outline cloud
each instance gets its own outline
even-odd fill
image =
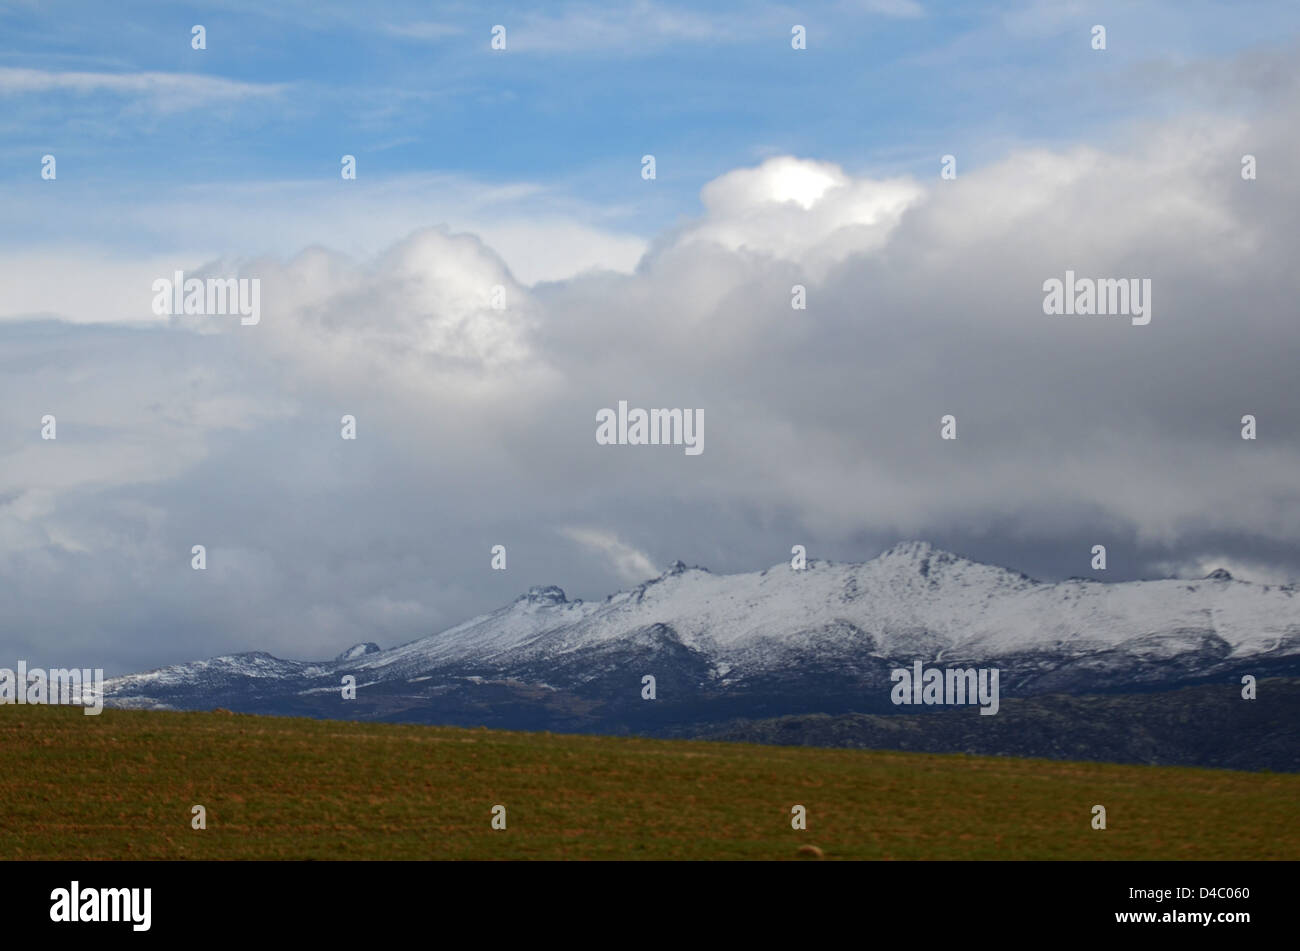
[[[652,560],[648,555],[622,542],[613,534],[595,529],[567,527],[560,530],[561,534],[609,560],[614,572],[625,582],[636,583],[652,577],[657,573]]]
[[[1296,575],[1272,564],[1225,554],[1201,554],[1191,559],[1160,562],[1154,566],[1161,577],[1169,577],[1199,580],[1216,570],[1227,570],[1235,579],[1266,585],[1283,585],[1295,583]]]
[[[820,277],[832,265],[850,255],[879,250],[902,219],[904,212],[923,197],[923,189],[911,179],[853,180],[836,164],[779,156],[766,160],[759,167],[734,170],[709,183],[700,194],[707,213],[698,224],[686,230],[677,245],[710,241],[730,250],[764,254],[802,265]]]
[[[524,51],[613,51],[643,50],[669,43],[694,43],[727,40],[732,33],[725,19],[700,15],[684,8],[668,6],[649,0],[637,0],[630,4],[617,7],[586,3],[568,3],[555,14],[525,14],[522,23],[508,33],[509,48]]]
[[[797,542],[817,558],[864,559],[899,537],[917,537],[1039,575],[1086,573],[1092,544],[1107,544],[1112,578],[1153,575],[1164,565],[1221,561],[1276,578],[1300,576],[1300,417],[1294,386],[1300,277],[1291,264],[1300,185],[1282,167],[1300,145],[1295,98],[1252,120],[1199,115],[1117,129],[1108,143],[1016,151],[950,181],[871,177],[813,159],[781,156],[703,184],[701,217],[657,236],[633,268],[585,271],[528,284],[486,236],[448,228],[412,228],[372,254],[314,248],[231,257],[234,272],[262,280],[262,323],[191,317],[136,326],[14,319],[0,325],[6,364],[0,383],[0,615],[8,620],[4,652],[38,663],[126,669],[242,648],[324,658],[359,640],[405,641],[506,603],[531,584],[557,583],[578,597],[600,597],[677,558],[725,572],[778,563]],[[1152,279],[1152,322],[1044,316],[1042,283],[1070,269],[1084,276]],[[625,398],[633,406],[703,408],[708,449],[694,458],[673,447],[596,445],[595,411]],[[84,275],[49,265],[36,279],[75,285]],[[1240,179],[1242,152],[1261,156],[1259,181]],[[39,439],[43,413],[59,415],[58,441]],[[191,545],[208,545],[209,571],[189,568]],[[1240,439],[1242,414],[1258,417],[1259,440]],[[490,549],[509,548],[509,571],[491,571]],[[957,416],[957,440],[938,438],[942,415]],[[357,417],[358,439],[340,439],[342,415]],[[794,283],[808,287],[807,310],[790,308]],[[506,309],[492,307],[490,289],[504,287]]]
[[[40,231],[9,235],[13,248],[0,247],[0,275],[6,287],[0,318],[53,312],[81,322],[152,318],[137,289],[177,269],[193,269],[216,258],[243,258],[258,254],[289,256],[315,245],[366,259],[383,253],[400,237],[434,225],[477,235],[503,259],[514,278],[525,285],[570,278],[592,269],[632,273],[650,243],[621,224],[629,216],[534,183],[493,184],[448,174],[414,174],[372,180],[362,158],[362,177],[340,189],[340,181],[280,181],[176,187],[123,185],[107,194],[71,181],[40,193],[16,184],[0,187],[0,199],[14,219],[39,222]],[[57,272],[81,275],[76,282],[58,280]]]
[[[381,30],[390,35],[413,40],[437,40],[452,36],[460,35],[465,32],[464,28],[458,25],[426,21],[399,24],[387,23],[382,24]]]
[[[1001,23],[1004,29],[1013,35],[1041,38],[1060,34],[1071,28],[1087,30],[1096,19],[1086,24],[1082,22],[1089,16],[1089,8],[1080,0],[1030,0],[1001,12]]]
[[[925,11],[922,5],[914,0],[857,0],[857,4],[865,11],[893,17],[910,18],[925,16]]]
[[[149,100],[160,112],[174,112],[214,103],[227,103],[276,96],[288,88],[285,84],[259,84],[214,77],[182,73],[146,72],[121,73],[57,71],[0,66],[0,95],[27,95],[56,92],[84,95],[103,93]]]

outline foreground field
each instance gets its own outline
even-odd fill
[[[801,845],[816,845],[831,859],[1300,859],[1300,776],[1192,769],[523,733],[194,713],[106,711],[94,718],[68,707],[0,706],[0,859],[792,859]],[[191,808],[198,803],[207,809],[207,830],[191,829]],[[807,808],[807,831],[791,829],[791,807]],[[1090,828],[1094,804],[1107,807],[1107,830]],[[507,829],[491,829],[491,809],[506,806]]]

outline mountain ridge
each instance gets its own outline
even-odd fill
[[[1043,582],[1011,569],[976,562],[921,542],[904,542],[861,564],[815,560],[799,571],[784,563],[756,572],[720,575],[677,561],[657,577],[597,601],[570,600],[557,585],[535,585],[508,605],[386,650],[364,641],[329,661],[283,660],[261,651],[230,655],[110,679],[104,686],[109,706],[163,709],[227,709],[248,712],[561,731],[664,734],[706,723],[818,713],[894,715],[908,711],[890,703],[891,670],[914,664],[998,668],[1004,697],[1149,692],[1263,676],[1300,676],[1300,598],[1295,586],[1257,585],[1214,572],[1205,580]],[[641,699],[644,676],[656,678],[655,702]],[[341,687],[345,676],[355,677],[356,697],[345,699]]]

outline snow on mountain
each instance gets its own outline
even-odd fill
[[[568,653],[625,639],[633,632],[659,623],[671,627],[683,644],[738,669],[786,646],[852,646],[855,639],[877,656],[920,656],[928,661],[948,652],[970,660],[1033,651],[1080,653],[1121,647],[1167,654],[1179,644],[1179,632],[1218,635],[1238,656],[1270,650],[1286,637],[1300,635],[1300,604],[1295,587],[1259,586],[1239,581],[1190,582],[1176,580],[1111,583],[1078,580],[1047,585],[1006,569],[971,561],[922,543],[910,541],[864,564],[811,563],[797,571],[784,563],[762,572],[721,576],[679,564],[661,576],[598,603],[569,602],[557,587],[541,598],[535,589],[508,607],[415,642],[363,658],[358,667],[425,666]]]
[[[363,642],[353,646],[338,655],[335,659],[336,662],[349,661],[359,658],[368,654],[376,653],[381,650],[378,645],[372,642]]]
[[[354,671],[360,683],[425,680],[436,671],[527,670],[540,682],[575,659],[676,643],[729,682],[760,674],[783,673],[810,657],[833,663],[875,661],[975,662],[1019,656],[1070,658],[1101,657],[1113,668],[1117,656],[1148,663],[1203,656],[1208,643],[1218,659],[1300,655],[1300,601],[1296,586],[1254,585],[1217,571],[1202,581],[1168,580],[1109,583],[1077,579],[1044,584],[1014,571],[972,561],[920,542],[907,542],[862,565],[812,561],[801,571],[784,563],[760,572],[722,576],[678,563],[658,577],[598,602],[570,601],[558,586],[534,587],[511,604],[428,637],[385,651],[370,643],[357,644],[329,663],[283,661],[262,653],[234,655],[111,680],[105,687],[110,698],[183,696],[187,684],[224,685],[265,683],[276,678],[303,686]]]
[[[279,659],[265,652],[250,652],[171,666],[147,672],[105,680],[105,692],[129,692],[133,688],[165,689],[182,687],[196,679],[249,678],[276,681],[292,676],[315,675],[330,669],[326,666]]]

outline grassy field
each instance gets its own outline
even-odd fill
[[[816,845],[828,859],[1300,859],[1300,779],[1297,775],[580,736],[334,722],[203,713],[106,712],[94,718],[68,707],[0,706],[0,859],[794,859],[801,844]],[[1108,829],[1095,832],[1090,825],[1093,804],[1107,807]],[[490,810],[496,803],[507,806],[507,829],[492,830]],[[807,808],[807,831],[791,829],[791,806]],[[207,830],[191,829],[191,806],[206,806]]]

